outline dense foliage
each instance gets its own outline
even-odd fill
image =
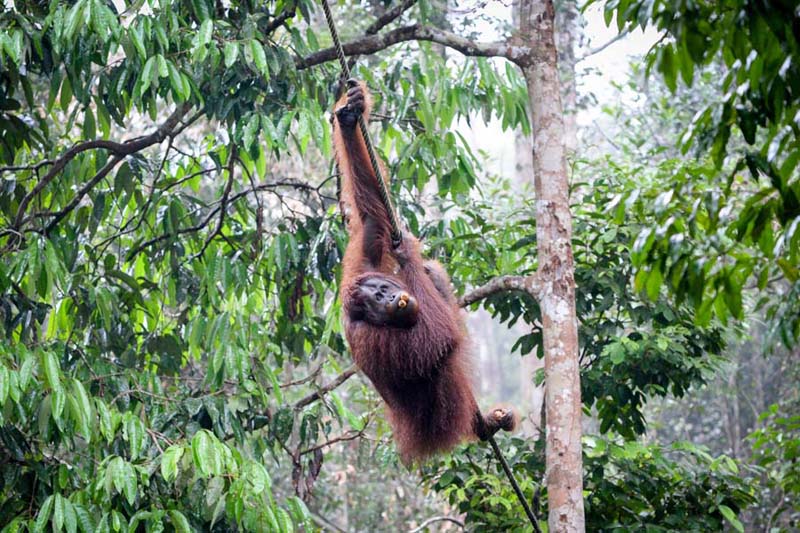
[[[677,91],[679,78],[689,87],[708,65],[716,66],[723,84],[697,111],[681,139],[682,151],[709,158],[709,166],[697,180],[716,176],[718,185],[700,202],[704,212],[699,216],[693,211],[674,217],[673,209],[693,209],[691,192],[679,190],[661,199],[663,216],[656,231],[643,238],[636,254],[646,261],[654,276],[668,280],[678,296],[692,298],[701,323],[706,323],[710,316],[743,318],[741,294],[746,282],[754,277],[762,291],[775,276],[781,276],[786,282],[780,301],[773,300],[767,313],[774,318],[782,341],[791,346],[800,338],[800,285],[800,181],[797,169],[800,140],[795,122],[800,104],[800,46],[796,32],[798,15],[793,2],[734,1],[677,3],[669,2],[608,1],[605,5],[607,23],[615,16],[620,31],[653,25],[665,34],[645,60],[659,72],[672,92]],[[712,249],[697,249],[695,245],[704,239]]]
[[[314,530],[345,509],[355,530],[401,529],[452,508],[476,531],[521,529],[519,505],[487,448],[475,443],[423,468],[426,494],[398,463],[376,396],[354,371],[341,334],[337,282],[345,234],[339,218],[328,119],[339,75],[315,1],[18,2],[0,14],[0,528],[9,531]],[[592,528],[741,529],[743,511],[756,499],[758,479],[770,497],[798,495],[797,422],[777,406],[752,439],[760,469],[754,471],[688,443],[642,444],[649,400],[680,397],[713,378],[737,323],[748,311],[764,309],[777,338],[790,348],[798,336],[798,231],[795,111],[797,61],[776,65],[780,52],[797,58],[791,19],[737,5],[714,16],[716,3],[681,4],[680,14],[667,2],[608,2],[622,28],[653,19],[668,34],[650,58],[676,95],[654,115],[677,136],[690,122],[698,98],[710,109],[697,115],[682,146],[700,156],[694,161],[630,126],[620,155],[576,161],[575,256],[584,404],[602,436],[585,439],[587,522]],[[360,58],[355,71],[376,93],[375,143],[389,161],[399,213],[433,256],[446,260],[459,294],[498,275],[536,272],[534,205],[482,170],[483,158],[458,134],[458,122],[497,119],[503,129],[528,132],[525,83],[511,65],[475,58],[454,61],[428,43],[410,42]],[[479,303],[505,324],[528,324],[514,351],[535,354],[541,347],[540,310],[527,294],[503,291]],[[513,437],[500,440],[527,495],[545,510],[542,440]],[[389,2],[337,5],[344,40],[372,33]],[[441,24],[434,5],[426,1],[397,16],[396,23]],[[724,92],[711,88],[707,69],[726,72]],[[436,183],[437,199],[422,202],[420,192]],[[753,279],[765,298],[751,307]],[[677,73],[696,90],[678,88]],[[777,515],[798,512],[788,504],[776,510]]]
[[[767,409],[759,419],[748,424],[755,431],[741,447],[753,449],[752,461],[764,467],[761,501],[754,513],[764,528],[796,528],[798,489],[790,462],[796,457],[798,432],[792,418],[800,403],[797,391],[797,348],[800,337],[800,185],[797,115],[800,102],[798,22],[800,15],[794,2],[731,1],[721,2],[641,2],[614,1],[605,3],[606,22],[615,17],[620,31],[653,25],[664,33],[645,61],[661,75],[672,94],[665,98],[666,104],[690,100],[691,119],[677,115],[685,130],[677,143],[683,153],[693,153],[699,161],[667,160],[651,150],[649,162],[665,159],[659,168],[649,170],[665,187],[655,199],[654,225],[637,236],[632,255],[640,288],[663,284],[678,300],[691,303],[697,324],[744,319],[749,311],[763,317],[765,327],[749,327],[755,346],[771,359],[761,366],[777,369],[776,388],[786,379],[790,385],[776,395],[766,391],[777,404],[751,403],[751,409]],[[747,389],[733,392],[733,401],[747,400]],[[733,375],[739,382],[753,379],[739,369]],[[639,198],[636,190],[628,197]]]
[[[1,14],[0,110],[2,185],[0,189],[0,313],[2,333],[0,376],[2,475],[0,524],[33,529],[101,530],[137,527],[187,529],[311,529],[310,516],[303,501],[316,481],[328,443],[355,439],[374,429],[376,401],[360,383],[332,390],[352,375],[341,334],[336,285],[343,234],[336,212],[327,108],[331,106],[337,71],[314,56],[328,37],[310,24],[314,2],[285,3],[139,2],[124,6],[93,0],[19,4]],[[465,193],[475,182],[474,159],[460,137],[449,131],[457,117],[496,108],[510,126],[526,124],[522,110],[523,85],[482,61],[454,70],[434,57],[402,67],[408,46],[394,57],[357,72],[384,98],[377,104],[384,115],[381,150],[402,155],[393,169],[397,190],[421,187],[436,175],[441,193]],[[420,210],[409,203],[402,211],[414,231],[421,230]],[[286,155],[307,159],[301,167]]]

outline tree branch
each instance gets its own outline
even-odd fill
[[[127,258],[130,260],[143,250],[154,244],[170,238],[180,235],[199,231],[208,225],[210,221],[220,209],[218,206],[210,211],[204,219],[197,225],[179,229],[171,233],[166,233],[150,239],[141,244],[127,254]]]
[[[506,275],[493,278],[485,284],[464,295],[457,300],[460,307],[465,307],[488,297],[496,293],[506,291],[520,291],[525,292],[538,299],[539,285],[535,275],[525,276],[516,276]]]
[[[589,50],[583,55],[575,60],[576,64],[583,61],[592,56],[596,54],[601,52],[613,44],[617,42],[628,35],[629,31],[626,29],[621,32],[611,39],[602,45],[595,48]]]
[[[513,62],[519,63],[530,54],[530,46],[512,46],[505,42],[495,42],[489,43],[475,42],[451,32],[433,27],[415,24],[398,28],[380,35],[366,35],[357,39],[343,44],[345,55],[358,55],[371,54],[385,49],[396,44],[409,41],[428,41],[438,43],[458,51],[467,56],[488,57],[503,57]],[[314,53],[304,58],[297,58],[295,64],[298,69],[305,69],[337,58],[336,50],[332,47]]]
[[[331,529],[339,533],[347,533],[346,530],[335,524],[331,522],[327,519],[318,514],[311,511],[310,513],[313,520],[319,525],[325,528]]]
[[[324,385],[314,392],[306,396],[294,404],[294,409],[298,410],[322,398],[322,396],[335,389],[346,381],[358,371],[356,365],[352,365],[345,370],[330,382]]]
[[[49,234],[61,220],[67,216],[70,212],[76,208],[86,194],[98,184],[118,163],[124,159],[124,156],[113,156],[93,178],[82,187],[71,201],[61,210],[53,214],[54,218],[50,222],[45,229],[45,234]]]
[[[268,35],[282,25],[289,19],[295,17],[297,5],[296,2],[291,2],[291,4],[285,7],[282,13],[276,17],[266,25],[263,31],[263,35]]]
[[[353,430],[349,431],[344,434],[299,452],[298,455],[302,456],[327,447],[340,442],[352,441],[363,436],[365,430],[367,426],[366,424],[362,430]]]
[[[150,134],[142,137],[121,143],[109,140],[99,139],[88,141],[75,145],[69,149],[61,156],[53,162],[53,165],[48,172],[20,202],[14,222],[13,227],[19,229],[24,218],[26,209],[30,203],[63,169],[71,160],[84,151],[100,148],[108,150],[119,156],[126,156],[137,152],[145,148],[163,141],[178,125],[181,119],[191,108],[191,104],[187,102],[176,109],[163,124]]]
[[[436,516],[426,520],[417,527],[409,531],[409,533],[417,533],[422,531],[430,525],[434,523],[443,521],[447,521],[451,522],[464,529],[464,523],[454,518],[446,516]]]
[[[224,188],[219,210],[220,215],[215,229],[207,238],[202,248],[195,257],[197,258],[202,257],[210,243],[217,235],[221,235],[228,206],[228,202],[234,179],[235,163],[237,159],[237,151],[235,145],[231,145],[228,166],[228,178]]]
[[[375,35],[386,26],[398,18],[409,8],[416,3],[416,0],[406,0],[394,8],[386,12],[375,20],[365,31],[365,35]],[[348,65],[351,70],[353,69],[359,57],[358,55],[351,55],[348,61]]]
[[[406,0],[389,10],[381,16],[366,29],[366,35],[372,35],[377,34],[380,30],[398,18],[407,10],[415,4],[417,0]]]
[[[43,166],[53,164],[53,160],[42,160],[35,164],[29,165],[16,165],[0,167],[0,174],[5,172],[9,172],[31,170],[37,172]]]
[[[148,247],[170,238],[180,235],[199,231],[207,226],[211,220],[220,210],[220,204],[209,211],[204,219],[199,223],[195,225],[179,229],[171,233],[165,233],[148,240],[139,245],[126,255],[130,259]],[[286,180],[269,183],[264,183],[229,196],[226,202],[228,206],[248,195],[263,190],[271,190],[280,187],[290,187],[315,193],[322,198],[329,198],[320,193],[317,187],[305,183]],[[212,205],[217,202],[222,203],[222,198],[211,204]]]

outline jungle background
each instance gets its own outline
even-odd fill
[[[338,209],[329,120],[340,76],[321,11],[315,1],[195,0],[4,0],[0,22],[0,528],[5,531],[529,531],[521,508],[486,444],[471,443],[418,468],[400,464],[377,395],[353,366],[343,338],[337,290],[346,235]],[[800,330],[800,13],[792,1],[740,0],[712,1],[612,0],[582,4],[555,2],[571,186],[584,419],[584,482],[587,529],[594,531],[796,531],[800,518],[800,430],[798,373]],[[377,98],[371,128],[377,148],[389,165],[395,204],[411,231],[423,238],[426,252],[446,264],[469,318],[480,403],[510,402],[525,416],[520,432],[497,437],[528,497],[541,514],[545,508],[540,324],[537,303],[522,292],[500,291],[476,300],[473,291],[499,276],[531,274],[537,267],[527,88],[514,64],[463,42],[509,43],[515,28],[516,2],[367,0],[332,4],[357,77],[366,81]]]

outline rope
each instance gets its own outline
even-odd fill
[[[515,492],[517,497],[524,509],[526,514],[536,533],[541,533],[537,518],[523,494],[522,491],[517,482],[510,467],[495,440],[494,436],[492,436],[487,439],[492,448]]]
[[[369,136],[366,124],[362,115],[358,115],[358,125],[365,143],[370,161],[378,182],[378,188],[382,203],[387,211],[391,228],[391,237],[393,246],[396,247],[402,242],[402,234],[400,230],[396,214],[393,207],[374,149]],[[351,78],[350,68],[347,63],[343,48],[340,41],[327,0],[320,0],[334,45],[344,76],[345,81]]]

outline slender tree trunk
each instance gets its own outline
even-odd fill
[[[558,63],[561,80],[564,128],[564,142],[567,157],[572,158],[578,148],[577,133],[577,103],[575,43],[579,32],[579,12],[576,3],[570,0],[562,0],[557,7],[555,21],[555,37],[558,54]]]
[[[565,136],[554,32],[554,8],[552,0],[520,0],[520,38],[531,45],[531,56],[520,63],[527,83],[533,130],[533,157],[539,268],[537,274],[538,295],[542,316],[546,380],[546,471],[549,513],[549,532],[583,532],[585,528],[582,489],[581,426],[581,404],[573,254],[571,245],[572,231],[564,140]]]
[[[544,362],[538,358],[535,352],[528,354],[521,359],[522,372],[520,374],[521,395],[524,403],[521,407],[521,430],[524,435],[537,441],[544,432],[544,412],[542,408],[544,403],[544,384],[536,386],[534,380],[536,371],[542,367]],[[534,174],[533,167],[533,147],[531,135],[518,130],[514,134],[515,164],[512,179],[512,189],[519,194],[523,193],[525,183],[531,183]],[[514,28],[520,28],[520,0],[514,0],[512,7],[512,23]],[[528,325],[524,333],[531,333],[532,327]]]
[[[544,399],[544,385],[536,385],[534,381],[536,372],[543,366],[544,362],[538,358],[535,351],[521,358],[520,387],[524,403],[521,407],[521,429],[523,434],[536,440],[544,433],[543,405]],[[526,181],[530,182],[534,174],[533,167],[533,148],[531,136],[518,131],[514,136],[515,156],[515,165],[512,186],[517,193],[523,193],[523,185]],[[531,325],[526,327],[519,324],[514,328],[520,328],[520,335],[531,333]],[[518,13],[517,5],[514,13]],[[516,20],[514,25],[518,27]]]

